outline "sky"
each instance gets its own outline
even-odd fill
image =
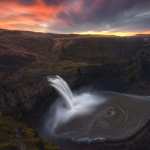
[[[110,34],[124,36],[128,35],[141,34],[150,34],[150,0],[0,0],[0,28],[10,29],[15,30],[25,30],[39,32],[65,33],[95,34],[103,34],[108,35]]]

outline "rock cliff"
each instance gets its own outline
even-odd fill
[[[39,105],[44,101],[45,105],[52,100],[50,100],[54,92],[49,86],[46,80],[47,75],[61,74],[74,88],[84,84],[94,83],[96,80],[101,82],[108,81],[108,83],[104,82],[105,88],[111,87],[110,90],[116,90],[121,88],[125,92],[136,91],[134,87],[141,87],[141,75],[148,78],[149,72],[147,69],[149,67],[150,59],[149,55],[150,43],[149,38],[145,39],[143,36],[127,37],[112,37],[90,36],[70,35],[48,34],[42,33],[22,32],[16,31],[0,30],[0,81],[1,79],[0,88],[0,111],[3,112],[24,112],[22,113],[33,111]],[[145,92],[144,90],[139,94],[147,94],[149,90]],[[117,84],[116,88],[112,89],[115,82]],[[132,87],[129,83],[133,82]],[[44,107],[42,105],[41,111]],[[145,84],[144,86],[146,90]]]

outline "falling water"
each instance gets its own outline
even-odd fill
[[[105,98],[101,97],[98,97],[94,94],[89,93],[91,92],[85,92],[85,91],[80,94],[73,94],[69,86],[66,81],[64,81],[59,75],[52,77],[48,77],[48,80],[51,86],[55,88],[61,96],[62,96],[63,100],[59,98],[50,109],[50,114],[48,115],[48,119],[46,119],[46,127],[50,132],[54,132],[58,125],[65,123],[75,116],[87,114],[92,112],[95,108],[97,106],[105,101]],[[66,105],[64,107],[64,101]]]
[[[48,80],[50,83],[50,85],[56,89],[64,99],[66,102],[66,106],[67,104],[68,108],[72,108],[73,106],[73,102],[72,104],[73,100],[73,94],[67,83],[59,76],[58,75],[54,78],[48,78]]]

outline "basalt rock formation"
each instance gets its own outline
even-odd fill
[[[11,112],[18,109],[18,104],[25,112],[31,111],[34,106],[39,103],[40,100],[49,99],[52,89],[48,85],[46,79],[46,75],[59,74],[66,78],[72,87],[81,86],[76,84],[76,80],[81,81],[77,83],[83,83],[87,84],[96,80],[98,80],[102,82],[107,80],[109,83],[104,82],[104,87],[109,84],[110,90],[114,90],[120,89],[120,85],[125,92],[135,91],[134,87],[145,86],[140,84],[141,82],[141,75],[148,79],[149,73],[147,69],[150,63],[149,59],[150,59],[149,55],[150,43],[149,37],[140,36],[130,37],[108,37],[69,35],[50,34],[14,31],[0,30],[0,81],[1,79],[0,88],[0,111]],[[116,89],[113,89],[110,83],[117,82],[122,84],[116,84]],[[141,94],[148,94],[148,91],[142,91]],[[128,84],[133,81],[132,85]]]

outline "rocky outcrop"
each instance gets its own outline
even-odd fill
[[[63,59],[67,59],[79,61],[85,60],[83,61],[87,62],[91,62],[89,63],[95,62],[102,63],[121,62],[131,60],[134,56],[135,58],[135,54],[142,49],[143,45],[143,40],[138,38],[129,38],[105,37],[93,38],[89,37],[85,38],[81,37],[80,38],[66,39],[64,42],[64,46],[62,46],[62,53],[61,58]]]
[[[45,108],[40,104],[44,101],[43,105],[47,105],[54,92],[48,85],[46,78],[47,75],[51,75],[60,74],[66,79],[73,88],[76,88],[82,85],[88,85],[95,82],[103,84],[101,88],[105,89],[116,90],[121,89],[125,92],[131,83],[135,81],[137,85],[143,74],[148,74],[147,69],[146,69],[149,65],[149,45],[149,41],[145,41],[144,37],[132,37],[128,38],[112,37],[97,37],[73,35],[65,35],[24,32],[14,31],[0,30],[0,81],[1,79],[0,88],[0,111],[12,112],[19,111],[28,112],[40,107]]]

